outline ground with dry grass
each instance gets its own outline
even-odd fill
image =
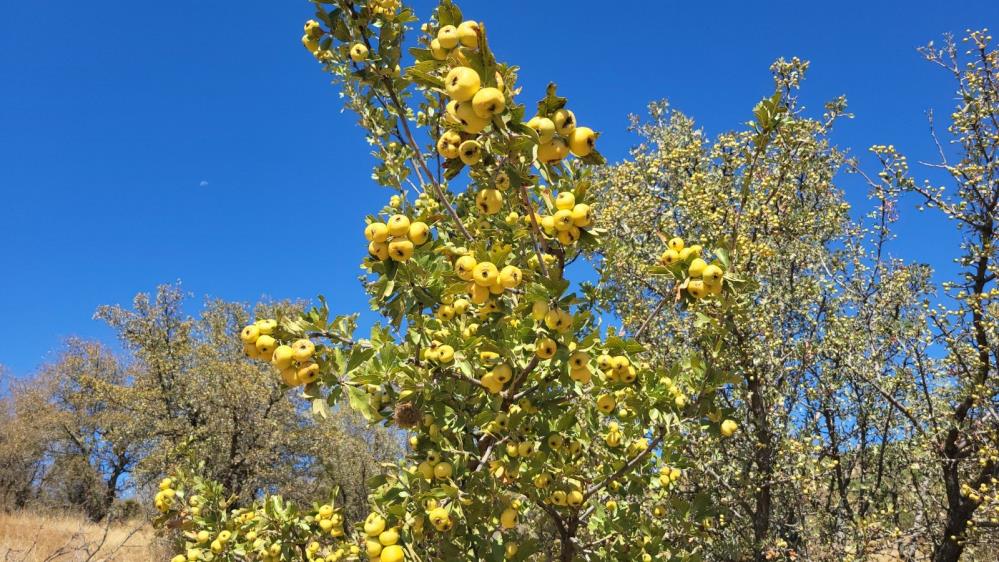
[[[145,521],[116,522],[109,526],[91,523],[78,516],[61,516],[45,515],[27,512],[17,512],[10,514],[0,513],[0,562],[65,562],[88,561],[145,562],[167,559],[155,548],[153,530]]]

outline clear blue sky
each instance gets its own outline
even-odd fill
[[[342,113],[336,90],[299,43],[302,23],[312,13],[306,1],[249,0],[238,3],[198,0],[151,3],[47,0],[6,3],[0,28],[0,238],[6,243],[0,277],[0,363],[23,376],[48,359],[67,335],[112,340],[109,330],[90,318],[98,304],[128,303],[134,293],[180,279],[192,295],[192,312],[205,295],[250,302],[262,297],[306,299],[323,292],[340,313],[367,308],[356,278],[365,247],[361,233],[363,215],[382,204],[387,193],[371,183],[368,150],[351,114]],[[933,158],[924,115],[928,107],[949,108],[952,86],[938,69],[922,61],[914,49],[944,32],[999,24],[999,3],[990,0],[949,2],[625,2],[504,0],[490,3],[472,0],[461,3],[468,17],[486,21],[492,45],[502,59],[522,66],[523,102],[533,104],[549,80],[556,81],[584,122],[601,131],[600,149],[612,160],[622,159],[635,140],[625,132],[627,113],[642,112],[647,101],[667,96],[676,107],[696,117],[711,135],[745,122],[753,103],[771,90],[768,66],[777,56],[798,56],[813,61],[803,97],[818,115],[823,101],[845,93],[857,118],[841,126],[835,141],[863,153],[871,143],[894,143],[916,160]],[[907,208],[895,254],[942,265],[954,250],[949,237],[934,233],[938,225]],[[850,200],[862,204],[865,192],[852,187]],[[417,12],[426,15],[434,3],[418,1]]]

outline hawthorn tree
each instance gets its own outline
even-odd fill
[[[531,112],[519,103],[516,67],[496,61],[484,23],[467,20],[451,1],[443,0],[410,44],[403,40],[416,20],[412,11],[391,0],[317,2],[316,19],[306,23],[303,43],[339,84],[347,106],[357,113],[377,161],[373,178],[396,191],[386,206],[367,217],[364,231],[369,243],[364,288],[387,322],[356,338],[351,317],[330,317],[325,301],[304,313],[263,316],[239,332],[247,355],[274,365],[273,375],[308,398],[317,417],[335,412],[342,399],[373,423],[408,432],[409,449],[404,459],[369,481],[371,510],[361,526],[346,522],[335,494],[301,506],[272,494],[249,506],[233,506],[225,486],[182,466],[162,482],[154,502],[162,514],[157,523],[179,529],[176,560],[356,559],[363,555],[374,560],[697,559],[705,555],[704,537],[716,532],[720,511],[705,490],[684,485],[687,447],[714,446],[739,430],[714,397],[733,377],[713,350],[731,338],[729,323],[713,322],[697,337],[704,343],[666,357],[646,350],[642,334],[663,309],[709,310],[718,315],[748,315],[750,282],[729,257],[737,242],[725,236],[705,240],[666,236],[648,274],[664,277],[663,300],[640,327],[625,331],[603,325],[603,287],[569,282],[565,266],[601,250],[603,232],[595,224],[593,168],[604,163],[595,146],[598,134],[581,124],[552,84]],[[786,110],[779,91],[756,107],[752,140],[765,148],[780,127]],[[413,61],[402,68],[405,46]]]
[[[954,561],[968,548],[970,558],[987,560],[996,547],[996,382],[995,225],[999,186],[995,177],[997,90],[996,55],[987,32],[971,32],[965,42],[972,48],[963,56],[949,37],[942,49],[928,47],[922,52],[956,79],[960,103],[951,117],[951,143],[939,141],[941,163],[930,165],[952,177],[952,189],[911,180],[907,161],[891,146],[874,146],[880,169],[871,175],[828,141],[829,130],[845,112],[845,99],[831,101],[821,118],[808,118],[795,102],[808,63],[780,60],[772,67],[783,109],[780,128],[762,143],[753,127],[708,139],[688,117],[661,103],[650,105],[650,119],[632,122],[642,141],[628,160],[601,172],[595,192],[602,213],[597,226],[606,227],[600,265],[607,302],[631,331],[646,326],[646,315],[661,306],[664,288],[648,264],[660,251],[664,231],[700,239],[733,238],[731,262],[751,282],[751,306],[741,310],[665,310],[643,332],[642,342],[667,361],[692,346],[704,349],[705,326],[721,323],[730,326],[722,345],[711,348],[734,379],[720,393],[748,429],[721,451],[705,445],[689,447],[688,484],[705,487],[734,523],[710,549],[717,559],[796,557],[825,560],[864,559],[879,555]],[[937,289],[929,265],[903,262],[891,256],[893,229],[901,204],[914,197],[958,223],[962,236],[961,277]],[[840,187],[844,172],[857,173],[870,190],[871,210],[852,218]]]

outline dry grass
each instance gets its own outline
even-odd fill
[[[157,553],[153,543],[154,534],[150,526],[142,521],[112,524],[109,528],[102,524],[93,524],[78,516],[53,516],[24,512],[8,514],[0,513],[0,561],[9,562],[105,562],[145,562],[162,559],[162,554]]]

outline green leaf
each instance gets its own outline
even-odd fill
[[[442,0],[437,10],[437,20],[441,26],[453,25],[456,26],[460,24],[463,20],[463,16],[461,10],[450,0]]]

